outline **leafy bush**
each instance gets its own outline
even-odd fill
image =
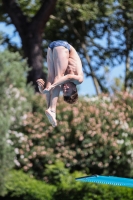
[[[122,187],[107,185],[88,183],[82,183],[84,182],[75,181],[75,178],[78,177],[84,176],[85,174],[78,172],[70,173],[70,171],[69,170],[65,168],[64,164],[58,161],[53,165],[47,165],[45,172],[46,177],[48,177],[50,182],[51,183],[56,185],[57,189],[54,194],[53,199],[54,200],[81,200],[108,200],[132,200],[133,193],[133,189]]]
[[[132,200],[133,193],[133,189],[128,188],[124,187],[112,186],[99,184],[87,183],[80,182],[75,180],[76,177],[84,176],[85,174],[78,172],[70,173],[69,169],[65,168],[65,166],[63,162],[57,161],[56,163],[51,165],[47,165],[46,168],[44,175],[45,178],[45,182],[36,180],[28,175],[27,175],[21,171],[12,171],[10,175],[10,178],[6,184],[6,186],[7,194],[3,197],[0,196],[1,200],[37,200],[73,200],[109,200]],[[51,184],[46,183],[48,180]],[[50,179],[46,179],[47,177]]]
[[[53,186],[47,184],[41,181],[35,180],[35,179],[30,177],[21,171],[15,171],[15,170],[10,173],[10,178],[6,184],[6,190],[7,194],[2,198],[1,196],[1,199],[5,200],[9,199],[18,200],[22,199],[20,200],[52,200],[53,193],[55,192],[56,188]]]
[[[3,51],[5,52],[0,52],[0,87],[1,85],[0,92],[0,139],[1,137],[0,144],[0,194],[4,194],[4,188],[5,182],[8,176],[8,170],[13,167],[14,163],[14,159],[15,153],[14,155],[13,141],[11,141],[10,134],[10,130],[15,128],[16,130],[22,123],[23,119],[28,111],[31,111],[31,104],[28,100],[30,94],[28,93],[33,94],[32,89],[28,86],[27,88],[26,83],[26,62],[21,60],[22,59],[18,53],[12,53],[8,51]]]
[[[132,120],[133,116],[133,110],[132,106],[133,96],[127,93],[119,93],[111,98],[105,94],[100,97],[90,98],[81,98],[77,104],[70,106],[63,102],[61,98],[60,98],[57,109],[57,115],[58,125],[55,129],[50,125],[44,113],[46,106],[45,97],[37,93],[33,98],[33,113],[28,113],[21,130],[23,133],[23,141],[18,142],[18,138],[14,139],[14,145],[17,150],[17,157],[21,168],[32,173],[37,177],[42,179],[45,165],[54,163],[58,159],[63,161],[66,167],[70,167],[71,171],[80,170],[88,174],[104,174],[128,177],[133,175],[132,166],[132,152],[133,130],[133,124]]]
[[[67,189],[62,187],[59,188],[55,194],[53,199],[56,200],[76,200],[74,199],[79,200],[100,200],[132,200],[133,192],[133,190],[128,188],[111,186],[99,185],[88,183],[81,184],[71,185]]]

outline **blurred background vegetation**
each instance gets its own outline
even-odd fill
[[[0,23],[4,23],[8,25],[13,24],[19,34],[21,41],[21,46],[19,47],[11,41],[7,34],[0,32],[0,42],[1,46],[0,55],[0,83],[1,87],[0,94],[0,184],[0,199],[7,200],[63,200],[89,200],[132,200],[133,190],[128,188],[99,185],[87,183],[80,183],[75,181],[76,177],[93,174],[110,175],[133,178],[133,87],[132,83],[133,75],[133,45],[133,1],[115,0],[70,0],[50,0],[46,1],[38,0],[0,0]],[[39,94],[36,83],[36,79],[41,77],[46,80],[47,74],[46,53],[49,42],[59,39],[66,40],[74,46],[82,60],[84,75],[92,78],[96,92],[96,96],[80,96],[78,102],[74,105],[67,105],[60,96],[57,108],[57,115],[58,125],[55,129],[50,125],[44,113],[46,106],[45,96]],[[108,72],[113,68],[123,64],[125,68],[124,78],[120,78],[114,79],[113,84],[109,86],[109,82]],[[89,92],[89,85],[86,85]]]

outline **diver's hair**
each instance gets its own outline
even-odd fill
[[[77,91],[74,91],[71,96],[64,96],[64,101],[70,104],[72,104],[76,103],[76,102],[78,99],[78,95]]]

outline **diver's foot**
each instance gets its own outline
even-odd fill
[[[56,115],[55,112],[54,112],[49,109],[48,108],[45,112],[46,115],[50,123],[51,123],[53,127],[56,127],[57,125]]]

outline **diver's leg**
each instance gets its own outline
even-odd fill
[[[53,54],[52,49],[48,48],[47,55],[47,59],[48,71],[48,75],[46,87],[47,88],[53,84],[55,76],[54,64],[53,59]],[[50,93],[47,93],[46,96],[47,108],[49,108],[50,104]]]
[[[69,51],[65,47],[61,46],[57,47],[56,46],[53,50],[53,58],[55,74],[54,82],[56,82],[59,78],[60,80],[60,77],[64,76],[66,70],[68,65]],[[51,91],[50,106],[49,105],[50,110],[56,113],[56,107],[59,95],[61,88],[61,86],[58,86],[56,87]]]

